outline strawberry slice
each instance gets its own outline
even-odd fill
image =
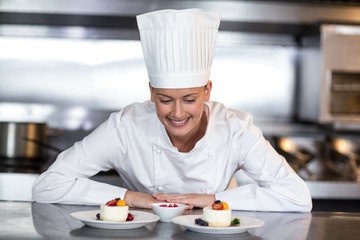
[[[215,203],[213,204],[212,205],[212,209],[215,210],[223,210],[223,205],[220,203]]]
[[[117,201],[118,200],[114,199],[109,201],[105,204],[108,206],[116,206]]]

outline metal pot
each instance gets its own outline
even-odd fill
[[[29,141],[29,139],[41,142],[46,142],[46,135],[47,127],[45,123],[38,123],[16,122],[0,122],[0,157],[5,158],[35,159],[43,159],[45,154],[43,147],[33,141]]]

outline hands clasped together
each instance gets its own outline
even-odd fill
[[[202,208],[212,204],[215,200],[215,194],[170,194],[160,193],[148,194],[139,192],[127,191],[125,196],[125,200],[128,206],[136,208],[151,208],[151,203],[164,202],[179,203],[187,205],[187,209],[191,209],[195,207]]]

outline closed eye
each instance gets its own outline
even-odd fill
[[[193,103],[197,100],[195,99],[185,99],[184,102],[189,103]]]
[[[164,104],[169,103],[173,102],[171,101],[173,100],[169,99],[164,100],[166,99],[162,100],[160,99],[161,104],[162,103],[166,103]]]

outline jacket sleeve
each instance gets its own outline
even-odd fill
[[[289,165],[283,156],[279,155],[267,140],[263,136],[261,130],[252,124],[251,115],[246,120],[243,125],[234,137],[234,147],[239,160],[239,166],[254,182],[224,191],[216,193],[216,199],[220,199],[228,202],[231,208],[238,210],[265,211],[274,211],[309,212],[312,208],[312,201],[310,193],[306,184]]]
[[[43,173],[38,177],[33,186],[32,193],[32,197],[34,201],[48,203],[80,204],[83,205],[98,205],[116,197],[124,198],[127,189],[95,181],[88,178],[102,171],[109,171],[112,167],[112,161],[116,160],[120,161],[125,154],[126,150],[126,143],[125,139],[121,139],[121,127],[116,126],[121,126],[118,114],[113,113],[107,121],[102,124],[90,134],[81,141],[74,144],[74,146],[66,150],[59,155],[54,163]]]

